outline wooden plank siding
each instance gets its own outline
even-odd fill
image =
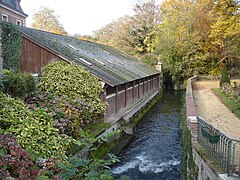
[[[20,70],[22,71],[26,71],[30,73],[42,73],[42,70],[44,66],[50,62],[54,61],[59,60],[59,57],[58,57],[49,51],[36,44],[25,38],[23,38],[22,45],[22,55],[20,65]]]
[[[159,90],[159,84],[158,80],[161,77],[157,76],[152,76],[152,77],[140,79],[128,84],[123,84],[116,87],[112,87],[108,86],[105,90],[105,92],[112,92],[112,94],[108,94],[106,97],[106,102],[108,103],[108,107],[104,118],[108,118],[113,115],[118,113],[121,110],[138,101],[146,96],[152,92],[157,90],[158,88]],[[110,90],[108,89],[113,89],[111,88],[115,88],[115,90]]]

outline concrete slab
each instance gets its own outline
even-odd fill
[[[228,177],[227,174],[219,174],[219,177],[223,180],[239,180],[239,178],[235,177]]]

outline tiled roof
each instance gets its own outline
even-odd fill
[[[70,61],[74,61],[78,64],[82,65],[86,69],[99,78],[108,84],[113,86],[129,82],[146,77],[157,74],[159,74],[159,71],[128,55],[111,47],[87,41],[80,40],[75,38],[55,34],[47,32],[29,28],[23,27],[18,27],[21,33],[28,38],[37,43],[50,50]]]
[[[22,9],[20,3],[18,7],[17,6],[15,2],[15,0],[2,0],[2,3],[0,0],[0,4],[9,8],[15,11],[16,11],[26,17],[27,17],[27,14],[24,13]]]

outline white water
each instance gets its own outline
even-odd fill
[[[151,109],[149,113],[142,121],[139,125],[135,134],[135,137],[133,141],[126,150],[122,152],[120,158],[121,162],[115,165],[112,171],[114,175],[118,178],[123,175],[129,176],[130,179],[135,180],[181,180],[180,165],[180,143],[179,124],[181,104],[180,102],[181,94],[174,92],[170,93],[166,93],[155,106]]]
[[[135,157],[135,160],[126,163],[120,166],[113,168],[113,174],[121,174],[124,172],[126,172],[131,169],[138,168],[139,171],[144,173],[145,172],[152,172],[157,174],[158,173],[163,172],[163,171],[168,169],[172,167],[172,166],[176,166],[180,164],[180,161],[178,160],[171,160],[164,162],[160,162],[162,163],[158,164],[151,160],[149,160],[147,156],[140,156],[142,155]]]

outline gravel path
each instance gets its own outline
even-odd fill
[[[211,90],[211,88],[218,88],[219,84],[219,81],[198,81],[194,83],[193,84],[193,93],[195,101],[197,111],[198,115],[204,118],[208,123],[212,125],[226,135],[231,138],[238,139],[240,139],[240,119],[239,119],[227,108]]]

